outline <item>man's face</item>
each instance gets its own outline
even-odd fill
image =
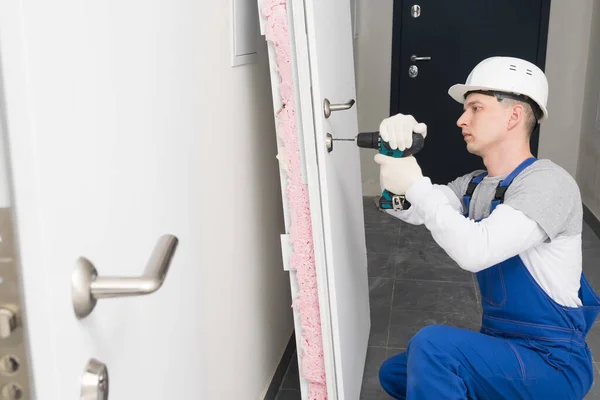
[[[464,103],[464,112],[457,121],[457,125],[460,127],[469,152],[476,155],[483,156],[491,149],[506,137],[507,123],[510,116],[510,108],[504,107],[495,97],[478,93],[472,93],[467,96]]]

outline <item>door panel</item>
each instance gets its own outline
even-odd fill
[[[327,118],[324,113],[324,102],[327,98],[332,104],[343,103],[356,99],[351,15],[350,2],[346,0],[295,0],[286,4],[294,9],[290,21],[293,26],[293,59],[295,63],[295,89],[298,94],[297,114],[301,133],[310,203],[322,335],[328,399],[359,399],[364,370],[370,325],[368,280],[360,169],[359,148],[352,142],[335,142],[332,153],[327,151],[326,137],[329,133],[335,138],[354,138],[358,132],[356,104],[346,110],[334,111]],[[309,394],[303,391],[303,399]],[[279,84],[276,76],[274,85]]]
[[[323,210],[323,226],[331,320],[338,399],[354,399],[359,398],[370,328],[369,299],[359,150],[353,142],[335,142],[333,151],[329,153],[325,145],[328,132],[335,138],[353,138],[358,134],[357,105],[347,110],[335,111],[326,119],[322,103],[327,99],[333,104],[341,104],[356,99],[352,29],[350,3],[346,0],[305,0],[311,74],[312,96],[320,191]]]
[[[480,158],[467,152],[460,130],[455,124],[462,111],[462,105],[454,101],[447,93],[450,86],[464,81],[473,67],[484,58],[496,55],[504,55],[524,58],[544,69],[546,40],[549,14],[549,0],[509,0],[498,2],[485,2],[473,0],[438,1],[434,0],[412,1],[403,0],[395,2],[391,106],[391,113],[411,114],[428,125],[428,136],[424,149],[416,156],[424,172],[436,183],[444,184],[459,176],[484,167]],[[531,140],[533,153],[537,153],[538,134],[537,129]],[[432,60],[411,62],[412,54],[419,56],[430,56]],[[420,6],[420,16],[413,18],[410,8],[416,4]],[[418,67],[418,75],[413,79],[408,72],[411,65]]]
[[[15,210],[18,224],[36,396],[38,400],[79,399],[80,381],[89,358],[95,358],[109,366],[110,400],[205,398],[206,345],[211,343],[205,332],[207,294],[198,290],[198,282],[206,282],[206,235],[198,212],[205,200],[200,172],[214,167],[217,162],[199,150],[207,147],[202,138],[205,124],[197,111],[207,104],[200,87],[204,79],[196,52],[185,48],[204,8],[186,9],[183,4],[157,1],[105,1],[98,3],[63,0],[55,1],[0,2],[0,42],[7,128],[14,181]],[[181,239],[167,277],[159,291],[149,296],[100,300],[92,314],[82,320],[75,318],[71,296],[71,278],[77,258],[84,256],[94,263],[100,276],[135,277],[141,275],[159,237],[170,233]]]

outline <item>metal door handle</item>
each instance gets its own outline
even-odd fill
[[[179,240],[174,235],[165,235],[160,237],[147,264],[143,275],[138,277],[99,277],[95,267],[88,259],[81,257],[77,260],[72,276],[72,298],[75,315],[81,319],[89,315],[95,307],[97,300],[103,298],[109,298],[144,295],[152,293],[159,289],[162,285],[168,272],[171,261]]]
[[[341,104],[331,104],[329,100],[325,97],[323,105],[324,113],[325,118],[329,118],[329,117],[333,111],[337,111],[350,109],[355,103],[355,102],[354,98],[345,103]]]
[[[411,59],[412,62],[421,61],[426,61],[431,60],[431,57],[429,56],[419,57],[413,54],[410,59]]]

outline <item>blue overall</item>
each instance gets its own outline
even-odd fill
[[[385,361],[380,368],[379,376],[382,387],[392,398],[413,400],[430,399],[454,400],[459,399],[513,400],[522,399],[583,399],[593,384],[593,371],[592,356],[585,339],[600,310],[600,300],[583,273],[580,280],[581,286],[579,294],[583,307],[564,307],[549,297],[538,284],[518,255],[477,273],[483,312],[480,332],[440,325],[430,325],[420,330],[409,342],[406,351]],[[504,200],[504,193],[515,176],[537,159],[529,158],[498,184],[490,212]],[[484,173],[473,178],[465,195],[466,216],[468,219],[469,202],[476,186],[485,177]]]

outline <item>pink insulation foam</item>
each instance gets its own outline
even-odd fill
[[[309,385],[309,399],[314,400],[327,400],[327,395],[323,349],[313,243],[308,187],[302,183],[302,172],[296,123],[294,84],[291,55],[291,40],[288,30],[288,19],[286,0],[263,0],[261,4],[261,12],[266,21],[265,28],[265,39],[271,42],[275,51],[277,70],[280,77],[279,92],[283,106],[277,113],[277,135],[281,144],[281,151],[278,157],[286,174],[286,195],[288,202],[290,221],[289,236],[292,249],[290,257],[290,269],[295,270],[299,291],[298,296],[291,305],[298,311],[301,325],[301,348],[297,350],[300,357],[300,372]]]

